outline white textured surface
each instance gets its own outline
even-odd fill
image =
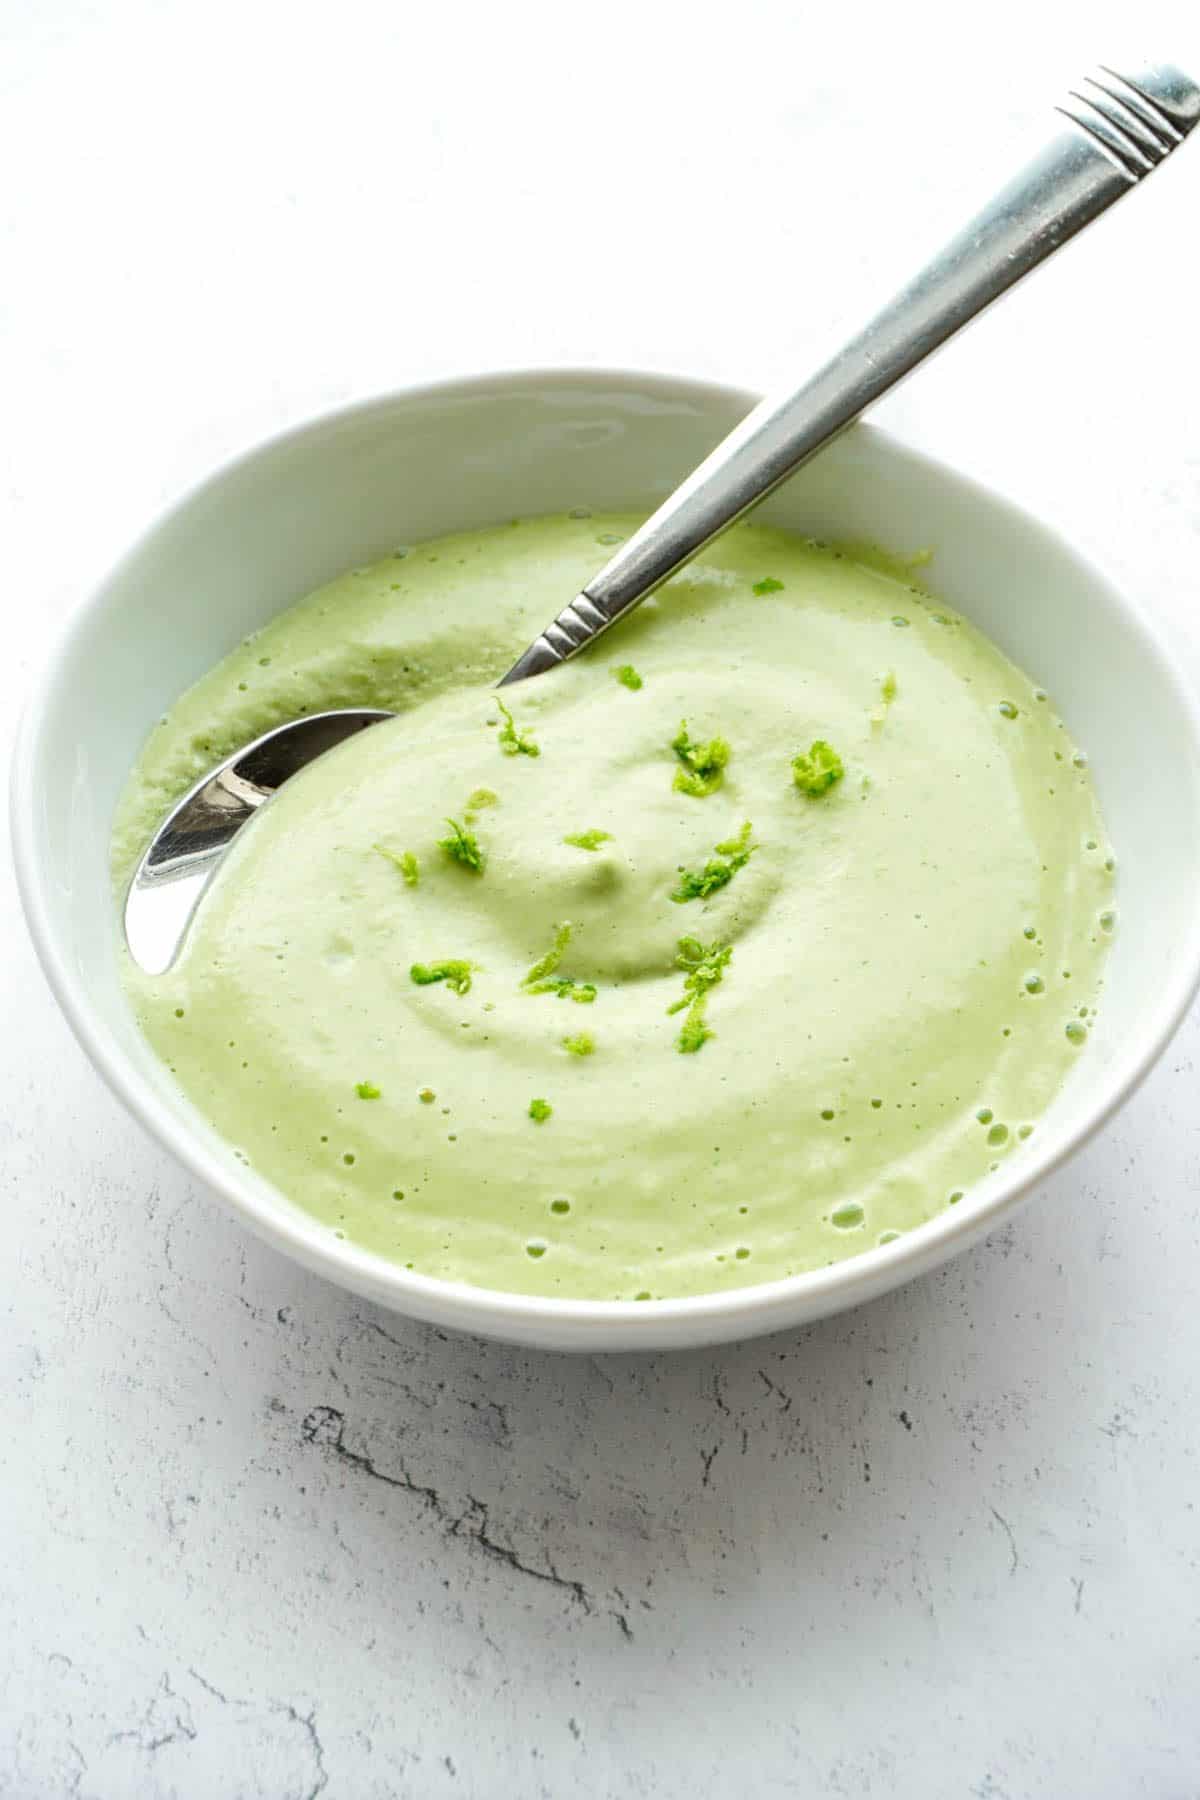
[[[945,1272],[842,1321],[740,1349],[652,1360],[568,1361],[453,1339],[377,1314],[256,1246],[120,1114],[70,1041],[33,966],[6,868],[0,871],[0,1189],[4,1203],[0,1535],[0,1795],[246,1797],[798,1795],[1183,1800],[1200,1792],[1198,1489],[1200,1165],[1195,1015],[1140,1097],[1013,1227]],[[616,0],[590,14],[530,0],[505,8],[175,0],[0,0],[0,355],[5,718],[66,606],[165,499],[238,446],[326,404],[419,377],[490,364],[619,361],[684,368],[764,385],[785,379],[1000,177],[1057,92],[1096,55],[1200,58],[1193,0],[1141,8],[1139,46],[1111,4],[1010,4],[969,42],[961,8],[845,8],[816,20],[776,0],[747,0],[716,22],[694,5]],[[1140,593],[1195,669],[1200,495],[1195,307],[1200,151],[1193,150],[888,405],[880,418],[1041,511]]]

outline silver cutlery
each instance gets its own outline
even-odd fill
[[[550,671],[604,633],[778,486],[949,339],[1166,160],[1200,120],[1200,87],[1170,65],[1157,65],[1127,76],[1101,66],[1056,109],[1066,122],[1038,156],[836,355],[794,393],[758,405],[616,553],[519,658],[498,686]],[[171,966],[201,897],[235,835],[293,773],[350,735],[392,714],[358,709],[308,716],[276,728],[224,760],[176,805],[156,833],[130,882],[124,914],[126,941],[137,964],[152,974]]]

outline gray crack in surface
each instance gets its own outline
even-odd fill
[[[316,1777],[315,1783],[304,1796],[304,1800],[316,1800],[328,1785],[329,1777],[326,1769],[324,1747],[315,1725],[316,1706],[311,1707],[307,1714],[301,1714],[294,1704],[284,1702],[276,1709],[302,1729],[306,1733],[314,1758]]]
[[[133,1741],[147,1756],[153,1756],[166,1747],[181,1740],[193,1741],[198,1737],[189,1702],[172,1688],[168,1673],[164,1671],[157,1688],[146,1708],[140,1725],[111,1734],[109,1742]]]
[[[381,1468],[367,1452],[353,1449],[345,1442],[346,1420],[342,1410],[322,1404],[310,1410],[301,1423],[302,1439],[369,1477],[417,1499],[442,1526],[447,1537],[469,1543],[485,1557],[525,1577],[560,1590],[588,1616],[606,1611],[627,1641],[632,1641],[633,1633],[625,1610],[600,1607],[582,1581],[562,1574],[548,1557],[543,1568],[526,1561],[514,1548],[501,1542],[492,1532],[489,1504],[468,1493],[465,1505],[456,1511],[437,1487],[416,1481],[402,1465],[394,1472]]]
[[[1010,1575],[1015,1575],[1020,1561],[1014,1534],[1008,1521],[996,1508],[989,1503],[989,1510],[1003,1530],[1008,1541],[1011,1558]]]

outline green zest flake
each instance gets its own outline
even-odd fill
[[[784,584],[776,578],[766,577],[752,584],[752,593],[760,596],[783,590]]]
[[[520,984],[523,992],[530,995],[552,993],[560,998],[569,998],[576,1003],[587,1004],[594,1002],[597,991],[593,983],[577,983],[573,978],[559,977],[555,973],[570,941],[572,930],[571,922],[565,922],[556,928],[554,944],[529,970]]]
[[[571,978],[556,978],[524,990],[530,994],[552,992],[559,998],[570,998],[574,1003],[591,1004],[596,1000],[597,990],[593,983],[578,983]]]
[[[733,954],[732,945],[716,943],[706,948],[694,936],[685,936],[678,941],[676,965],[685,971],[684,996],[667,1009],[669,1016],[696,1002],[696,998],[705,995],[710,988],[720,983]]]
[[[738,871],[744,867],[757,847],[749,842],[752,827],[747,821],[736,839],[727,840],[714,846],[716,855],[708,860],[701,871],[681,871],[679,882],[669,898],[676,903],[684,903],[693,899],[704,899],[730,882]]]
[[[677,1040],[677,1047],[680,1053],[690,1054],[698,1052],[714,1034],[704,1023],[701,1011],[698,1009],[689,1015],[681,1027]]]
[[[614,668],[612,672],[616,680],[623,686],[632,691],[640,690],[644,685],[642,677],[631,664],[625,664]]]
[[[540,1124],[545,1122],[552,1116],[553,1107],[543,1098],[533,1098],[529,1106],[529,1117],[534,1121]]]
[[[499,804],[498,796],[493,790],[481,787],[474,790],[468,797],[466,804],[466,816],[469,820],[473,814],[483,809],[493,807]]]
[[[533,987],[556,970],[569,944],[572,932],[571,922],[567,921],[557,926],[553,945],[530,969],[522,980],[522,987],[529,988]]]
[[[361,1081],[356,1084],[355,1091],[359,1098],[365,1100],[375,1100],[381,1097],[381,1088],[369,1081]]]
[[[439,846],[451,860],[455,861],[477,874],[483,873],[485,858],[474,835],[452,819],[447,819],[452,835],[437,841]]]
[[[517,731],[511,711],[501,702],[496,702],[504,720],[497,740],[504,755],[513,756],[520,754],[532,757],[540,756],[540,750],[530,734]]]
[[[880,689],[881,705],[869,714],[872,730],[881,729],[886,720],[887,713],[897,695],[898,690],[896,677],[894,671],[889,670],[880,678]]]
[[[714,1033],[707,1026],[704,1018],[709,990],[720,982],[732,956],[732,945],[716,943],[706,948],[695,937],[687,936],[679,940],[676,965],[685,971],[684,995],[667,1009],[669,1016],[687,1008],[687,1015],[677,1039],[677,1047],[681,1053],[697,1053]]]
[[[377,843],[374,848],[398,869],[407,885],[412,886],[418,885],[419,871],[416,855],[409,851],[398,854]]]
[[[414,963],[410,968],[410,977],[414,984],[424,986],[444,981],[453,992],[464,996],[471,988],[471,974],[475,966],[467,960],[448,959],[431,964]]]
[[[844,766],[837,752],[824,740],[815,740],[807,753],[798,754],[792,761],[793,776],[796,787],[811,797],[821,796],[844,776]]]
[[[563,840],[564,844],[589,851],[597,851],[602,843],[611,840],[612,834],[606,831],[594,829],[590,829],[586,831],[565,836]]]
[[[562,1041],[564,1049],[570,1054],[580,1057],[592,1055],[595,1048],[594,1040],[591,1035],[585,1032],[581,1032],[572,1036],[565,1037]]]
[[[697,797],[706,797],[722,785],[725,769],[731,753],[729,743],[721,737],[715,737],[706,745],[690,740],[685,719],[678,733],[671,743],[671,747],[682,765],[676,772],[673,785],[676,790]]]

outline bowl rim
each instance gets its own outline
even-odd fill
[[[887,1245],[871,1247],[825,1268],[725,1291],[644,1302],[538,1296],[453,1282],[410,1271],[331,1233],[321,1222],[282,1210],[261,1178],[244,1179],[176,1116],[108,1030],[73,971],[53,923],[37,848],[38,777],[49,712],[74,640],[157,534],[258,461],[413,401],[475,397],[523,388],[631,389],[665,398],[691,398],[749,411],[760,396],[729,384],[672,370],[562,365],[450,375],[376,394],[310,415],[224,460],[158,513],[123,554],[68,611],[45,653],[15,736],[10,789],[11,835],[17,885],[31,937],[49,985],[75,1037],[110,1089],[149,1133],[260,1237],[300,1264],[367,1298],[426,1322],[532,1344],[572,1343],[577,1349],[654,1349],[754,1335],[823,1316],[876,1296],[940,1265],[1000,1226],[1120,1108],[1145,1078],[1182,1022],[1200,985],[1200,905],[1184,946],[1132,1052],[1120,1051],[1073,1127],[1011,1165],[1013,1174],[981,1183],[974,1202],[938,1214]],[[1117,609],[1176,703],[1200,757],[1200,702],[1154,624],[1073,544],[1010,498],[873,425],[858,423],[850,429],[937,482],[948,482],[1070,558]]]

